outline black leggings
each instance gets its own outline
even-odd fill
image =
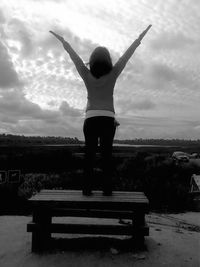
[[[97,151],[98,141],[100,142],[100,151],[102,159],[102,163],[103,177],[102,184],[103,190],[110,189],[112,184],[111,180],[112,170],[112,149],[113,141],[116,129],[115,123],[115,119],[111,117],[101,116],[97,116],[95,117],[87,118],[84,122],[83,130],[85,138],[85,155],[84,178],[84,183],[83,188],[92,189],[93,179],[93,170],[96,152]]]

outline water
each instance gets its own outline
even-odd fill
[[[156,148],[163,147],[176,147],[178,146],[168,145],[143,145],[127,144],[118,144],[114,143],[113,146],[116,147],[137,147],[135,148],[140,147],[158,147]],[[73,146],[84,146],[84,144],[45,144],[41,145],[37,145],[40,146],[55,146],[60,147],[64,146],[62,147]]]

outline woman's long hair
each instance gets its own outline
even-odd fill
[[[112,69],[113,67],[111,58],[108,49],[104,47],[97,47],[92,53],[89,60],[90,71],[95,78],[99,78],[104,75],[108,74]]]

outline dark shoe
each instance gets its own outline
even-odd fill
[[[83,189],[82,192],[83,195],[87,196],[91,196],[92,194],[92,190],[90,189]]]

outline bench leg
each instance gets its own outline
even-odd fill
[[[139,246],[144,246],[144,240],[145,242],[144,235],[143,231],[140,230],[145,226],[145,214],[143,213],[135,213],[133,220],[133,230],[134,228],[133,232],[134,232],[132,239],[135,245],[141,247]]]
[[[50,225],[52,220],[50,213],[50,212],[42,210],[34,210],[33,215],[33,222],[38,224],[38,225],[42,227],[42,230],[39,230],[32,233],[32,252],[39,252],[49,248],[49,247],[51,243],[51,233],[44,229],[48,228],[46,226]]]

